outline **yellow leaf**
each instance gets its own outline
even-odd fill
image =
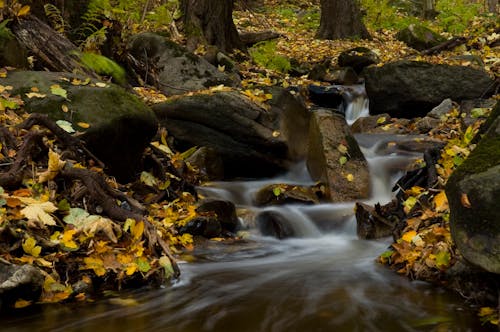
[[[3,8],[4,6],[5,5],[3,0],[0,0],[0,8]]]
[[[106,270],[103,265],[104,264],[102,259],[95,257],[85,257],[84,260],[85,265],[82,269],[92,269],[97,276],[103,276],[106,274]]]
[[[65,113],[69,112],[69,109],[67,105],[65,104],[64,103],[61,107],[62,111]]]
[[[86,129],[90,127],[90,124],[83,122],[78,122],[77,125],[82,128]]]
[[[140,222],[136,223],[130,227],[131,233],[131,234],[135,240],[140,239],[143,233],[144,229],[144,222],[142,221],[138,221]]]
[[[353,174],[349,173],[348,175],[347,173],[346,179],[350,182],[351,182],[355,179],[354,178]]]
[[[17,13],[16,16],[19,17],[24,16],[28,14],[29,14],[30,10],[30,6],[28,5],[23,6]]]
[[[46,96],[47,95],[36,92],[30,92],[25,94],[29,99],[34,98],[45,98]]]
[[[28,306],[32,304],[32,302],[30,301],[25,300],[21,299],[19,299],[15,302],[14,307],[17,308],[23,308]]]
[[[64,166],[66,162],[61,160],[59,155],[51,149],[49,149],[49,154],[48,167],[47,171],[43,172],[39,174],[39,182],[42,183],[52,180],[56,177],[59,172]]]
[[[40,246],[36,246],[36,241],[34,238],[30,237],[23,241],[22,243],[22,247],[25,253],[30,255],[34,257],[38,257],[39,256],[41,251],[41,247]]]
[[[416,231],[412,230],[403,234],[401,238],[403,241],[411,243],[413,238],[417,235]]]
[[[449,208],[448,203],[447,197],[444,191],[442,191],[435,195],[433,200],[434,202],[435,208],[437,212],[443,212],[447,210]]]
[[[73,236],[77,233],[77,229],[69,229],[64,232],[60,241],[60,243],[63,247],[65,249],[69,251],[73,251],[79,249],[79,247],[77,243],[73,240]]]

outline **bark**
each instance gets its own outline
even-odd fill
[[[361,38],[370,39],[370,36],[361,18],[361,13],[357,2],[352,0],[320,0],[321,10],[320,26],[316,37],[323,39]]]
[[[487,3],[489,12],[493,13],[497,13],[498,0],[487,0]]]
[[[217,46],[222,52],[230,52],[236,49],[244,50],[245,48],[239,37],[237,29],[232,20],[233,0],[220,0],[216,1],[210,0],[182,0],[181,4],[183,9],[184,17],[184,27],[185,33],[188,39],[188,49],[195,49],[199,43]]]
[[[15,21],[11,28],[12,32],[17,40],[39,60],[40,69],[46,68],[52,71],[67,72],[73,72],[84,73],[94,78],[99,77],[94,72],[84,67],[78,62],[77,57],[71,53],[79,49],[62,34],[58,33],[35,16],[29,16]]]

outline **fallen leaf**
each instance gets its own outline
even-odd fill
[[[435,209],[438,212],[443,212],[447,210],[448,210],[449,207],[447,197],[444,191],[442,191],[437,194],[433,198]]]
[[[61,160],[59,155],[51,149],[50,148],[48,153],[49,157],[48,164],[48,168],[46,171],[39,174],[39,182],[42,183],[46,182],[55,178],[61,169],[65,166],[66,162]]]
[[[50,87],[50,89],[51,93],[55,95],[60,96],[66,99],[67,99],[67,91],[60,86],[61,85],[55,84]]]
[[[19,11],[17,12],[16,16],[19,17],[28,15],[30,11],[30,6],[28,5],[24,5],[26,6],[21,7]]]
[[[69,133],[75,133],[75,130],[73,128],[71,123],[67,121],[63,120],[59,120],[55,122],[57,123],[56,124],[64,130]]]
[[[467,208],[472,208],[472,206],[470,202],[467,194],[466,193],[462,193],[460,199],[461,205]]]
[[[90,127],[90,124],[89,124],[85,122],[78,122],[77,125],[82,128],[86,129]]]
[[[14,307],[20,309],[18,308],[23,308],[28,306],[32,304],[32,303],[33,302],[22,299],[19,299],[15,302]]]
[[[25,253],[34,257],[38,257],[40,255],[41,251],[42,248],[40,246],[36,246],[36,241],[34,238],[30,237],[29,237],[24,241],[22,243],[22,247]]]
[[[56,225],[56,221],[49,213],[55,212],[58,208],[51,202],[44,202],[42,203],[33,203],[27,206],[20,211],[22,215],[23,215],[27,218],[32,220],[41,221],[43,225],[52,226]]]
[[[412,230],[407,232],[402,235],[401,239],[406,242],[411,243],[413,238],[417,235],[416,231]]]

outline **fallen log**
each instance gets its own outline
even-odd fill
[[[16,39],[31,53],[39,60],[41,61],[39,69],[47,69],[51,71],[62,72],[70,72],[83,73],[93,78],[98,78],[98,75],[93,71],[83,66],[73,52],[79,50],[76,46],[62,34],[56,31],[36,17],[29,15],[12,22],[11,30]]]

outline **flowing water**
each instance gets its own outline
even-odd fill
[[[377,263],[375,258],[387,249],[391,239],[373,241],[359,240],[356,235],[353,203],[325,204],[314,206],[290,205],[268,208],[257,208],[252,205],[253,196],[258,189],[270,183],[312,184],[303,162],[299,163],[286,174],[274,179],[217,183],[199,189],[205,196],[231,200],[237,204],[244,224],[248,227],[248,241],[241,244],[227,244],[210,241],[180,263],[181,278],[163,289],[137,291],[123,295],[123,301],[103,300],[88,304],[56,305],[30,309],[14,317],[6,315],[0,318],[2,332],[43,331],[117,332],[130,331],[177,331],[181,332],[208,331],[277,331],[496,331],[480,324],[473,310],[456,295],[422,282],[412,282]],[[409,162],[419,155],[388,153],[382,148],[386,142],[398,138],[386,136],[374,141],[372,136],[361,135],[357,137],[370,166],[373,191],[368,203],[387,202],[392,198],[391,187]],[[285,217],[300,238],[281,240],[261,236],[252,226],[255,214],[271,209]],[[362,99],[347,107],[346,117],[352,121],[356,117],[366,113],[366,102]]]

